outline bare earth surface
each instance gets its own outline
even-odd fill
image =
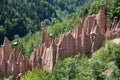
[[[115,38],[117,39],[114,39],[111,41],[118,44],[120,42],[120,38]]]

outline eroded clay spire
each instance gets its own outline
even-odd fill
[[[6,47],[4,47],[6,55],[6,60],[8,60],[10,55],[12,52],[12,50],[10,46],[9,41],[7,37],[4,38],[4,43],[2,44]]]
[[[0,49],[0,64],[2,60],[2,58],[1,47]]]
[[[112,25],[112,29],[115,29],[117,24],[117,17],[114,17],[114,19]]]
[[[46,23],[44,21],[42,24],[42,44],[45,43],[46,47],[50,46],[48,44],[48,40],[46,28]]]
[[[106,9],[105,5],[101,5],[100,8],[100,10],[96,17],[97,23],[97,25],[98,23],[100,27],[100,31],[103,35],[104,34],[106,33],[107,25],[107,16],[105,14],[105,9]]]
[[[17,63],[18,55],[18,43],[16,42],[13,43],[14,47],[14,52],[15,60]]]
[[[84,22],[84,20],[83,18],[80,24],[79,22],[78,29],[78,35],[81,35]]]

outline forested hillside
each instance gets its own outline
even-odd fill
[[[10,13],[18,14],[22,16],[16,17],[10,17],[8,10],[11,10],[15,8],[13,7],[15,6],[10,6],[13,8],[8,9],[6,9],[7,16],[4,14],[0,16],[2,16],[4,20],[0,20],[0,26],[1,24],[0,31],[0,43],[2,43],[4,36],[6,36],[11,40],[17,41],[19,43],[19,47],[21,52],[24,53],[29,56],[31,52],[32,51],[37,47],[39,42],[41,38],[39,30],[40,32],[41,28],[41,21],[45,21],[47,25],[47,29],[48,35],[52,33],[54,35],[52,36],[58,37],[60,34],[68,32],[68,31],[73,29],[78,26],[78,24],[83,16],[83,15],[86,17],[94,13],[97,13],[99,8],[101,4],[105,4],[106,6],[106,14],[108,17],[108,27],[110,27],[112,22],[113,17],[115,16],[119,17],[120,15],[120,1],[118,0],[107,1],[107,2],[104,0],[95,1],[97,0],[86,0],[86,4],[80,9],[73,11],[74,12],[70,14],[69,10],[65,8],[70,8],[71,4],[73,7],[70,9],[74,8],[74,9],[78,7],[78,9],[83,2],[84,4],[83,0],[77,1],[79,0],[73,0],[73,2],[72,2],[68,0],[47,0],[41,1],[41,0],[37,2],[38,1],[34,1],[28,0],[30,1],[25,2],[26,0],[20,3],[26,5],[29,9],[26,9],[27,7],[21,6],[22,8],[20,9],[22,10],[16,10],[17,8],[15,9],[18,13],[12,12]],[[41,17],[40,15],[47,15],[48,11],[52,13],[48,15],[48,18]],[[5,6],[6,7],[7,7],[5,1],[2,2],[2,3],[4,2],[4,7],[0,7],[3,11]],[[30,5],[28,6],[28,2],[30,4],[35,4],[33,10],[31,9],[33,6],[34,5]],[[50,9],[48,10],[43,10],[49,6]],[[24,13],[27,17],[21,15]],[[45,6],[46,5],[42,6],[43,4],[47,4],[47,7]],[[21,2],[17,1],[16,2],[14,5],[19,2],[19,3]],[[57,5],[59,2],[59,4],[61,3],[63,5]],[[44,9],[42,10],[44,11],[40,13],[41,9]],[[13,22],[14,18],[16,21],[17,22]],[[32,12],[36,13],[35,14],[35,15],[31,13]],[[38,2],[41,3],[42,5],[38,4]],[[54,14],[54,16],[53,17],[50,15]],[[16,0],[10,0],[13,2]],[[23,10],[22,9],[23,8],[25,8],[25,11]],[[7,0],[5,0],[8,2],[11,2]],[[39,5],[43,7],[38,7]],[[25,36],[23,37],[21,39],[21,36]],[[74,1],[74,5],[72,4]],[[68,3],[69,5],[65,4]],[[21,5],[19,4],[18,4],[19,6]],[[64,8],[61,7],[64,6]],[[51,8],[53,10],[50,10]],[[9,15],[8,18],[7,15],[8,15]],[[9,25],[10,23],[12,25]],[[12,2],[11,4],[13,5]],[[38,11],[39,13],[36,12]],[[75,4],[76,2],[76,6]],[[16,7],[18,7],[17,5]],[[18,12],[22,12],[20,13]],[[31,14],[31,18],[30,16]],[[1,17],[0,19],[2,19]],[[20,25],[19,23],[20,21]],[[80,5],[77,5],[78,4]],[[9,24],[8,23],[9,21]],[[17,25],[14,25],[15,24]],[[21,26],[22,25],[24,26]]]
[[[93,54],[92,58],[90,59],[85,56],[78,55],[73,58],[67,58],[64,60],[58,62],[55,66],[52,73],[49,73],[48,71],[40,69],[35,70],[31,72],[28,72],[24,77],[23,75],[22,80],[28,80],[29,78],[30,77],[35,80],[40,79],[45,80],[49,79],[50,80],[87,80],[119,80],[120,78],[120,64],[119,64],[120,59],[119,52],[120,44],[116,44],[111,42],[112,41],[108,41],[107,40],[101,49],[94,53]],[[67,32],[72,29],[76,27],[79,22],[82,16],[82,15],[87,16],[91,15],[89,14],[97,13],[100,6],[100,5],[105,4],[106,6],[106,14],[108,17],[108,27],[111,27],[113,19],[113,17],[117,16],[119,20],[120,16],[120,1],[118,0],[113,0],[109,1],[105,0],[93,0],[87,4],[79,11],[75,13],[66,20],[59,22],[55,24],[51,27],[48,27],[48,33],[52,33],[54,36],[58,36],[63,33]],[[46,75],[45,76],[45,77],[42,76]],[[34,75],[36,76],[31,76]]]
[[[72,1],[68,0],[46,0],[49,2],[58,9],[61,9],[63,12],[65,10],[69,12],[70,13],[74,12],[74,10],[75,12],[77,8],[83,5],[84,5],[84,4],[87,0],[82,1],[84,0],[70,0]]]
[[[48,33],[53,33],[54,36],[58,36],[62,33],[64,33],[72,29],[77,26],[83,16],[86,17],[90,16],[88,15],[96,14],[98,12],[100,5],[104,4],[106,7],[106,12],[108,23],[108,27],[111,27],[113,19],[115,16],[119,18],[117,19],[120,19],[120,1],[118,0],[106,1],[108,0],[98,0],[100,1],[96,0],[90,0],[89,2],[88,0],[88,4],[86,0],[86,3],[81,9],[70,16],[69,17],[67,20],[64,20],[55,24],[51,27],[48,29]]]
[[[120,20],[120,0],[1,0],[0,5],[0,46],[3,42],[3,39],[6,35],[10,41],[12,48],[14,42],[18,42],[19,49],[19,53],[23,54],[29,58],[31,54],[32,51],[38,47],[38,45],[41,41],[41,24],[44,20],[45,21],[47,26],[47,35],[52,34],[54,38],[55,37],[59,37],[60,35],[76,28],[81,21],[82,17],[87,17],[90,15],[98,13],[98,12],[100,5],[104,4],[106,7],[107,22],[107,27],[111,27],[113,19],[115,16],[119,18],[117,19]],[[52,71],[53,72],[49,72],[38,67],[38,68],[32,71],[28,71],[26,74],[21,77],[21,80],[120,80],[120,43],[118,44],[106,40],[102,47],[97,51],[93,53],[91,54],[93,54],[91,58],[88,58],[87,56],[79,54],[74,57],[67,58],[63,60],[58,61],[55,65]],[[5,77],[5,80],[12,80],[10,79],[6,79]]]
[[[85,2],[86,1],[78,0],[71,0],[73,1],[65,0],[18,0],[2,0],[0,3],[0,45],[3,40],[4,36],[6,36],[11,40],[13,40],[14,36],[15,35],[19,35],[21,37],[25,36],[28,32],[32,32],[32,33],[36,31],[40,31],[41,29],[41,22],[45,20],[50,25],[54,24],[54,23],[62,20],[61,16],[70,15],[68,14],[72,13],[76,11],[76,8],[80,8]]]
[[[120,44],[116,44],[109,41],[106,41],[104,45],[101,49],[94,53],[93,54],[92,58],[90,59],[84,55],[80,55],[80,54],[75,56],[74,58],[67,58],[64,60],[62,60],[58,62],[57,63],[54,68],[52,73],[49,72],[45,70],[39,69],[41,68],[37,69],[36,69],[31,72],[32,71],[27,72],[27,74],[22,77],[21,80],[30,80],[28,79],[37,80],[120,80]]]
[[[16,0],[2,0],[0,3],[0,36],[1,34],[0,39],[0,41],[3,41],[3,37],[6,36],[11,40],[12,40],[14,35],[18,34],[21,37],[28,33],[30,31],[32,32],[40,30],[40,22],[45,19],[50,19],[52,17],[56,17],[56,13],[55,10],[52,5],[51,5],[45,1],[41,0],[34,0],[36,1],[30,0],[18,0],[20,1]]]

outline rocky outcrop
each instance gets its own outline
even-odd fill
[[[1,69],[0,77],[6,77],[13,76],[13,79],[15,80],[19,73],[20,75],[20,73],[23,74],[27,71],[31,69],[27,66],[29,66],[29,61],[25,56],[21,54],[18,56],[18,47],[16,43],[13,50],[12,50],[9,44],[9,42],[7,38],[5,37],[3,45],[1,49],[0,50],[0,71]]]
[[[61,36],[57,45],[57,59],[63,59],[67,57],[72,56],[75,54],[75,50],[76,46],[75,41],[75,37],[74,39],[71,33],[67,33],[69,34],[63,35]],[[73,55],[73,53],[74,53],[74,54]]]
[[[38,67],[39,66],[44,69],[51,71],[52,71],[53,68],[55,63],[59,60],[62,60],[66,58],[67,57],[72,57],[79,53],[87,55],[89,57],[91,57],[93,51],[95,51],[99,49],[102,45],[106,37],[108,39],[113,39],[119,37],[120,37],[120,21],[119,21],[115,18],[113,22],[112,28],[109,30],[107,30],[107,18],[105,14],[105,7],[106,6],[102,5],[98,14],[94,14],[88,17],[83,19],[76,29],[60,36],[60,38],[53,38],[52,34],[51,33],[48,37],[46,30],[46,26],[44,22],[43,24],[42,31],[42,41],[39,45],[37,49],[33,51],[30,57],[31,58],[28,58],[18,52],[18,48],[17,43],[14,43],[14,49],[11,49],[8,39],[5,37],[3,45],[1,49],[0,50],[0,69],[2,72],[1,74],[0,72],[0,77],[4,77],[13,76],[13,79],[19,80],[19,78],[29,70],[33,70],[33,69]]]
[[[1,47],[0,49],[0,64],[2,60],[2,58]]]
[[[7,75],[8,77],[11,76],[15,75],[16,77],[16,71],[17,67],[16,64],[15,57],[13,53],[11,53],[8,61],[8,63],[7,67],[8,65],[7,70]]]
[[[101,5],[99,13],[96,15],[96,21],[98,25],[99,23],[100,28],[100,32],[104,35],[106,33],[107,27],[107,16],[105,14],[105,5]]]
[[[42,57],[42,65],[43,69],[45,69],[51,71],[52,71],[53,67],[55,63],[56,57],[56,45],[53,41],[50,46],[48,47],[50,48],[46,48],[44,51],[44,53]]]
[[[12,53],[12,50],[9,44],[9,42],[7,38],[8,37],[5,37],[4,42],[3,46],[4,45],[5,45],[4,49],[6,49],[4,51],[5,55],[6,59],[5,57],[6,61],[9,59],[10,53]]]
[[[104,39],[105,41],[105,37],[102,33],[101,35],[100,29],[100,25],[99,24],[97,25],[96,26],[93,32],[91,32],[92,46],[92,51],[96,51],[98,49],[102,46]]]
[[[66,34],[61,35],[59,39],[53,39],[52,36],[50,36],[48,37],[46,32],[45,23],[43,24],[42,33],[42,42],[39,46],[37,50],[33,52],[30,58],[30,61],[35,61],[31,63],[33,64],[40,63],[36,60],[35,60],[37,56],[35,58],[35,55],[39,54],[39,58],[41,67],[50,71],[52,70],[53,66],[57,60],[59,60],[63,59],[67,57],[71,57],[79,53],[81,53],[85,54],[90,57],[92,51],[95,51],[100,48],[100,47],[103,43],[104,42],[107,25],[106,18],[107,20],[105,13],[105,7],[106,6],[102,5],[98,14],[96,16],[95,14],[90,16],[87,18],[83,19],[81,23],[79,24],[77,29],[74,30],[69,32]]]
[[[85,33],[85,30],[84,30],[81,36],[81,44],[82,50],[81,48],[82,52],[83,53],[84,53],[88,55],[89,57],[91,53],[91,43],[92,45],[91,41],[90,36]]]
[[[111,40],[116,38],[120,38],[120,20],[116,19],[118,18],[116,16],[113,21],[113,23],[111,28],[108,32],[107,30],[106,37],[106,38]]]

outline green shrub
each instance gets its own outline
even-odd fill
[[[78,72],[79,71],[77,65],[78,67],[76,60],[72,58],[68,58],[66,59],[62,62],[58,62],[55,67],[53,73],[55,76],[56,80],[70,80],[75,77]]]
[[[120,56],[119,57],[120,53],[120,44],[113,43],[110,41],[106,41],[103,47],[94,53],[93,54],[92,58],[89,59],[89,58],[83,55],[79,55],[81,54],[74,56],[76,57],[71,58],[71,57],[65,59],[57,62],[55,65],[53,70],[52,73],[50,73],[44,70],[38,69],[32,70],[34,71],[29,72],[20,79],[23,80],[119,80],[120,78],[120,70],[119,66],[120,62],[119,64]],[[105,72],[108,71],[107,73]]]
[[[58,61],[54,68],[53,72],[53,76],[54,75],[56,80],[73,80],[74,78],[77,79],[79,77],[81,77],[82,80],[82,76],[86,76],[83,78],[89,79],[89,77],[85,77],[89,75],[89,62],[87,57],[79,55],[78,55],[73,58],[66,58],[66,59],[62,61]]]
[[[17,35],[15,35],[15,40],[12,41],[11,44],[13,46],[12,42],[13,43],[16,42],[18,42],[19,50],[20,53],[25,54],[28,58],[30,56],[32,51],[34,51],[34,48],[35,50],[38,46],[41,40],[41,32],[31,33],[30,31],[30,33],[26,35],[26,36],[22,38]]]
[[[30,73],[30,71],[26,73],[21,79],[22,80],[40,80],[40,78],[36,75],[35,71],[31,71]]]
[[[100,49],[94,53],[93,54],[92,58],[90,59],[88,59],[88,58],[84,56],[78,55],[73,58],[66,58],[65,60],[61,61],[58,62],[55,66],[53,71],[53,75],[54,75],[56,80],[119,80],[119,75],[120,71],[119,66],[119,62],[120,56],[119,58],[120,50],[120,44],[113,43],[110,41],[106,41],[104,46]],[[108,70],[111,72],[104,74],[102,73],[106,73],[104,72],[106,71]]]
[[[55,80],[54,76],[52,75],[53,74],[45,70],[41,69],[36,69],[32,71],[28,71],[21,79],[22,80]]]

